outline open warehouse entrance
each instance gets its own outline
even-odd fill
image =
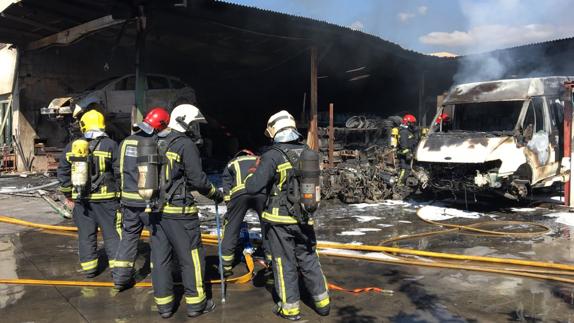
[[[420,115],[421,122],[427,110],[433,111],[435,104],[432,99],[449,87],[456,68],[455,60],[428,56],[403,49],[397,45],[367,34],[323,22],[214,1],[94,1],[79,0],[57,1],[23,0],[6,9],[0,22],[0,41],[13,44],[19,52],[14,104],[16,138],[23,150],[19,166],[40,169],[50,168],[50,159],[68,140],[67,127],[70,117],[61,118],[60,122],[41,112],[55,98],[66,98],[90,88],[93,92],[115,80],[113,91],[102,94],[97,98],[111,102],[108,111],[119,109],[107,117],[122,125],[113,133],[128,134],[132,111],[109,99],[123,90],[142,114],[154,104],[162,104],[172,108],[181,98],[189,100],[195,97],[198,105],[211,122],[203,131],[211,146],[207,155],[223,161],[239,147],[253,148],[265,143],[263,132],[267,118],[276,110],[286,109],[300,118],[303,126],[308,124],[310,111],[317,108],[319,115],[333,102],[338,118],[364,113],[386,116],[407,111]],[[150,100],[159,90],[164,90],[163,102]],[[178,90],[190,87],[193,93],[178,97]]]

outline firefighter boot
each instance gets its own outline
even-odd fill
[[[282,318],[292,321],[297,321],[301,320],[301,317],[299,313],[295,314],[289,314],[283,313],[282,309],[280,305],[281,304],[276,304],[273,309],[273,313]]]
[[[195,317],[199,316],[203,314],[206,314],[213,311],[215,308],[216,307],[212,299],[208,299],[206,302],[204,309],[202,311],[198,311],[190,310],[188,308],[187,315],[190,317]]]
[[[330,304],[328,305],[320,308],[318,307],[315,308],[316,313],[320,315],[321,316],[328,316],[330,312]]]
[[[173,314],[173,305],[171,304],[167,304],[165,305],[157,305],[158,311],[161,317],[164,319],[170,318]]]

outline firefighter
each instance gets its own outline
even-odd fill
[[[233,266],[235,251],[238,244],[240,229],[246,214],[249,209],[255,210],[260,218],[264,208],[267,197],[264,191],[260,192],[255,195],[248,195],[245,191],[245,180],[249,173],[250,169],[255,169],[258,157],[252,152],[248,150],[242,150],[229,162],[222,175],[224,199],[227,203],[227,212],[224,219],[224,231],[222,243],[222,253],[224,276],[228,277],[233,274],[232,270]],[[265,238],[266,224],[261,222],[262,243],[267,264],[271,264],[271,255]]]
[[[74,140],[65,150],[65,158],[61,158],[58,170],[58,178],[61,184],[61,190],[67,197],[67,204],[73,206],[73,219],[78,228],[79,240],[79,256],[82,269],[88,279],[97,276],[99,265],[97,246],[97,233],[99,228],[103,235],[105,249],[109,262],[109,266],[113,268],[116,253],[119,243],[118,224],[116,214],[118,208],[117,191],[113,167],[116,157],[117,144],[105,134],[105,125],[104,116],[96,110],[90,110],[81,116],[79,124],[84,138]]]
[[[149,226],[149,217],[146,207],[149,203],[138,193],[138,144],[144,138],[151,138],[155,143],[157,133],[163,131],[169,123],[169,114],[164,108],[156,107],[149,111],[142,122],[134,126],[135,133],[123,140],[120,145],[118,162],[114,165],[116,175],[120,184],[121,200],[121,218],[122,228],[121,239],[115,259],[115,266],[112,271],[115,288],[121,291],[133,284],[133,270],[137,252],[137,245],[144,226]]]
[[[280,111],[269,118],[265,135],[273,140],[273,147],[263,154],[256,170],[246,181],[246,190],[248,194],[257,194],[268,188],[268,201],[262,216],[263,221],[268,223],[266,235],[272,253],[275,288],[280,300],[274,307],[274,312],[281,317],[294,321],[301,319],[300,308],[299,275],[303,277],[303,282],[314,302],[314,309],[319,315],[328,316],[330,309],[330,300],[325,276],[323,275],[316,248],[316,238],[313,226],[313,221],[296,205],[291,203],[289,185],[287,185],[296,175],[294,171],[295,165],[290,156],[301,156],[307,147],[300,142],[302,137],[297,130],[295,120],[287,111]]]
[[[411,165],[415,150],[420,138],[418,127],[416,125],[416,118],[411,114],[405,114],[399,129],[399,136],[397,153],[399,160],[399,164],[400,172],[398,182],[399,185],[403,185],[411,169]]]
[[[446,113],[442,113],[436,118],[434,126],[436,130],[440,132],[448,132],[451,128],[452,125],[450,116]]]
[[[172,274],[172,258],[177,257],[181,270],[188,316],[195,317],[212,311],[216,305],[207,297],[204,285],[204,254],[201,240],[198,210],[191,192],[196,191],[218,203],[223,202],[223,194],[207,178],[206,174],[202,171],[199,151],[195,143],[199,138],[199,123],[206,123],[205,118],[195,106],[188,104],[181,104],[172,111],[167,129],[159,134],[159,154],[163,160],[160,175],[160,212],[150,218],[151,234],[152,279],[155,299],[159,314],[164,318],[169,318],[175,309]]]

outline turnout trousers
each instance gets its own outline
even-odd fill
[[[161,214],[151,216],[151,245],[152,283],[154,291],[154,298],[160,313],[171,311],[175,299],[173,291],[172,263],[173,257],[177,257],[181,271],[185,294],[185,299],[188,311],[203,311],[206,305],[206,295],[204,287],[204,273],[205,269],[204,252],[201,240],[199,219],[197,214],[182,215],[177,218],[165,217]]]
[[[304,284],[311,296],[317,309],[324,308],[330,304],[327,282],[323,274],[316,249],[316,239],[314,230],[312,225],[292,224],[290,225],[268,225],[267,235],[273,258],[273,269],[275,281],[275,288],[280,300],[279,308],[282,314],[289,315],[296,315],[300,313],[299,302],[300,298],[299,285],[299,275],[301,275]]]
[[[95,274],[98,270],[98,253],[97,236],[99,227],[102,233],[104,242],[104,246],[108,259],[110,268],[114,268],[115,258],[119,243],[121,226],[117,212],[119,206],[118,202],[114,200],[93,202],[89,201],[76,201],[73,211],[73,220],[78,228],[79,256],[81,266],[83,271],[87,274]]]
[[[271,262],[271,255],[266,236],[267,223],[261,221],[261,216],[267,199],[266,195],[261,194],[257,195],[252,195],[242,194],[231,199],[227,205],[227,212],[224,219],[224,225],[222,245],[222,253],[223,265],[226,270],[232,270],[234,259],[236,249],[239,243],[239,235],[242,223],[248,210],[251,209],[255,210],[258,215],[260,221],[262,237],[262,245],[267,262]]]
[[[115,265],[112,271],[113,280],[116,285],[128,285],[132,280],[134,264],[136,259],[139,240],[144,227],[149,226],[149,216],[144,207],[123,206],[121,210],[121,238],[115,258]]]
[[[399,167],[400,169],[398,183],[400,185],[404,184],[406,179],[410,174],[411,170],[411,159],[408,159],[404,156],[399,156]]]

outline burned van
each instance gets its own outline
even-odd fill
[[[428,136],[422,139],[417,149],[415,158],[418,165],[424,168],[428,176],[427,187],[434,190],[473,194],[482,193],[497,193],[512,199],[520,199],[526,197],[532,189],[551,185],[556,182],[564,181],[565,177],[561,165],[563,142],[563,118],[564,104],[562,97],[565,82],[573,80],[574,77],[542,77],[538,78],[512,79],[454,85],[450,90],[433,120]]]

